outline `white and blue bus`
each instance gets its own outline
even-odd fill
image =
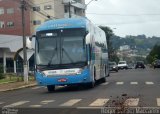
[[[88,85],[85,87],[94,87],[96,81],[100,80],[105,82],[105,77],[109,75],[108,56],[108,52],[105,33],[100,28],[93,25],[88,19],[84,18],[71,18],[67,19],[62,19],[52,20],[45,22],[37,28],[36,32],[35,51],[35,73],[38,84],[43,86],[47,86],[49,92],[54,91],[56,86],[71,85]]]

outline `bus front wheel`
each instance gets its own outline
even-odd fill
[[[55,91],[55,85],[49,85],[47,86],[48,92],[52,92]]]

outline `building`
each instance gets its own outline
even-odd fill
[[[22,33],[22,24],[21,11],[19,7],[20,7],[20,0],[0,0],[0,34],[15,35],[21,35]],[[25,17],[26,28],[27,28],[25,32],[27,34],[25,35],[30,35],[30,19],[29,17],[30,13],[29,11],[25,11],[25,15],[26,19]]]
[[[18,68],[20,65],[22,69],[23,59],[23,57],[21,53],[17,58],[18,59],[14,59],[16,52],[20,50],[23,46],[22,45],[22,18],[20,6],[21,6],[21,0],[0,0],[0,64],[3,64],[4,69],[4,73],[7,72],[12,72],[16,73],[19,69]],[[25,35],[28,36],[34,34],[36,27],[37,27],[42,23],[50,19],[66,18],[73,17],[85,16],[85,10],[86,6],[85,4],[85,0],[34,0],[25,0],[26,2],[25,7],[26,5],[25,16]],[[29,60],[28,61],[29,66],[33,66],[33,59]],[[30,58],[33,54],[31,50],[31,55],[29,51],[28,54],[30,54]],[[32,61],[31,64],[29,64],[29,61]]]
[[[25,34],[28,36],[34,33],[36,27],[45,21],[48,20],[47,16],[51,18],[52,19],[64,18],[68,18],[70,13],[71,17],[74,17],[85,16],[85,0],[71,0],[73,1],[67,0],[26,0],[25,21],[25,26],[26,24],[25,30]],[[20,5],[21,7],[21,0],[0,0],[0,34],[13,35],[23,36],[22,35],[22,19]]]
[[[128,45],[122,45],[124,46],[120,46],[120,51],[123,51],[130,50],[130,46]]]
[[[22,41],[22,36],[8,35],[0,35],[0,64],[3,64],[4,72],[4,73],[8,72],[12,72],[17,73],[19,71],[23,71],[22,69],[23,67],[22,68],[23,59],[22,61],[23,56],[22,55],[24,54],[20,54],[24,51],[21,49],[23,48]],[[27,41],[27,47],[31,49],[32,50],[28,50],[28,53],[27,58],[29,66],[34,66],[33,64],[29,64],[34,62],[29,62],[33,60],[29,59],[31,58],[33,54],[31,41],[28,38]],[[22,52],[19,54],[16,55],[17,50],[18,51]],[[21,67],[18,67],[19,66]]]
[[[85,4],[85,0],[71,0],[73,1],[69,0],[30,0],[30,4],[34,5],[33,6],[33,11],[31,11],[31,19],[32,23],[31,28],[32,33],[34,33],[34,32],[37,27],[38,26],[42,23],[48,20],[47,16],[50,16],[51,19],[66,18],[73,17],[77,18],[75,17],[80,17],[80,16],[84,17],[85,15],[85,10],[86,6]]]

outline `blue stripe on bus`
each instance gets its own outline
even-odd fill
[[[38,84],[43,86],[50,85],[65,85],[76,84],[85,83],[92,82],[92,76],[89,75],[91,75],[89,70],[87,69],[85,69],[81,74],[68,76],[59,76],[45,77],[40,73],[37,72],[36,75],[36,79],[38,82]],[[65,82],[58,82],[59,79],[64,79],[64,78],[68,80]]]
[[[88,20],[87,20],[84,18],[69,18],[67,19],[63,20],[65,19],[60,19],[47,21],[45,22],[36,29],[36,31],[51,30],[60,29],[75,28],[86,28],[86,25]]]

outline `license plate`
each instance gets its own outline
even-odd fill
[[[61,78],[63,79],[58,79],[58,82],[67,82],[67,79],[65,78]]]

